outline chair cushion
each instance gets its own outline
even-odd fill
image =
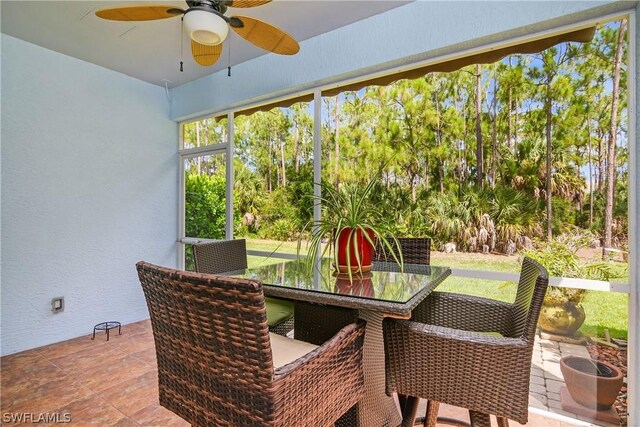
[[[273,362],[274,368],[278,368],[287,364],[318,348],[318,346],[302,341],[289,338],[276,334],[270,332],[270,338]]]
[[[475,331],[478,333],[490,336],[497,337],[503,337],[503,335],[501,333],[492,331]]]
[[[281,323],[293,317],[294,313],[294,307],[293,302],[290,301],[266,297],[265,300],[267,315],[267,322],[269,326],[273,326]]]

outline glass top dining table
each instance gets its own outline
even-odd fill
[[[361,275],[355,274],[350,278],[347,274],[336,275],[332,267],[332,259],[323,259],[316,267],[308,265],[304,260],[293,260],[252,267],[245,270],[227,273],[232,276],[258,280],[262,282],[265,295],[293,300],[295,307],[295,338],[315,344],[320,345],[339,331],[341,327],[359,318],[367,321],[363,349],[364,395],[358,404],[339,421],[335,426],[364,427],[397,426],[401,420],[400,411],[393,397],[387,395],[385,391],[384,354],[382,330],[384,317],[410,318],[412,310],[426,298],[451,272],[448,267],[406,264],[401,269],[396,263],[375,263],[370,271]]]
[[[375,262],[371,271],[349,275],[345,273],[337,274],[332,266],[332,259],[323,258],[316,268],[303,260],[290,260],[267,265],[254,266],[245,270],[227,273],[232,276],[259,280],[263,283],[265,295],[356,309],[376,309],[391,315],[405,317],[410,314],[412,308],[422,300],[451,273],[449,267],[408,264],[404,264],[402,268],[395,263]]]

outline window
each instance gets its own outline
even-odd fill
[[[224,239],[226,235],[227,217],[226,211],[227,191],[226,167],[227,157],[226,151],[227,127],[227,119],[216,121],[212,117],[194,122],[187,123],[182,126],[183,136],[183,144],[187,149],[181,151],[183,176],[184,206],[184,218],[182,238],[199,240],[210,239]],[[184,246],[184,261],[185,269],[192,271],[195,267],[190,243]],[[203,152],[202,147],[209,148]],[[199,150],[193,153],[193,149]]]
[[[222,143],[226,143],[228,123],[226,117],[217,119],[212,117],[183,124],[182,127],[182,149],[188,149],[204,147]]]
[[[313,218],[313,118],[309,103],[299,102],[287,108],[275,108],[235,118],[234,201],[234,238],[247,238],[247,249],[265,252],[267,255],[273,252],[296,254],[298,237]],[[249,263],[277,262],[278,258],[250,257]]]

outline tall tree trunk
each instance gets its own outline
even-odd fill
[[[482,75],[482,68],[480,64],[477,64],[476,69],[476,164],[477,170],[476,183],[479,188],[483,188],[484,176],[484,163],[482,134],[481,121],[482,95],[482,83],[481,79]]]
[[[200,122],[196,120],[196,147],[200,147]],[[200,174],[202,173],[202,167],[201,163],[202,157],[197,155],[196,159],[197,169],[197,173]]]
[[[425,169],[427,172],[425,175],[425,188],[428,192],[430,184],[430,178],[429,180],[430,174],[428,173],[429,169],[429,158],[428,154],[425,153]]]
[[[294,140],[294,157],[295,169],[296,175],[299,171],[300,161],[300,129],[299,122],[298,120],[294,120],[295,129]]]
[[[518,153],[518,137],[519,115],[519,100],[517,96],[514,101],[515,107],[514,119],[513,138],[513,149],[514,155],[517,159]]]
[[[415,185],[416,178],[415,174],[411,173],[409,175],[410,186],[410,190],[412,203],[416,203],[416,183]]]
[[[619,27],[616,48],[616,53],[614,65],[611,114],[611,123],[607,151],[607,160],[606,193],[605,206],[604,229],[603,256],[604,258],[606,248],[612,247],[612,225],[614,205],[616,164],[616,144],[618,113],[620,87],[620,80],[622,56],[626,20],[622,20]]]
[[[512,84],[513,83],[509,82],[508,93],[507,119],[507,145],[509,150],[513,150],[512,131],[512,116],[511,114],[513,106],[512,103]],[[511,60],[513,58],[509,55],[509,70],[512,66]]]
[[[340,103],[338,94],[335,98],[334,120],[335,126],[335,145],[334,150],[335,150],[334,173],[334,186],[336,190],[339,186],[339,170],[340,148],[339,140],[340,126]]]
[[[552,240],[552,181],[551,177],[552,169],[552,157],[551,148],[552,150],[551,135],[552,107],[551,92],[551,83],[553,76],[547,74],[545,107],[546,115],[546,186],[545,184],[546,192],[546,200],[547,228],[546,232],[547,236],[547,240]]]
[[[285,144],[285,142],[283,138],[280,142],[281,165],[282,170],[281,174],[282,182],[282,187],[286,187],[287,183],[286,176],[285,152],[284,148]],[[274,137],[277,141],[277,132],[274,136]]]
[[[602,192],[604,187],[605,166],[604,145],[605,140],[603,135],[601,135],[598,142],[598,168],[597,187],[599,192]]]
[[[210,145],[210,141],[209,134],[210,124],[209,119],[207,119],[203,121],[204,126],[203,133],[204,138],[204,142],[203,146],[207,146]],[[224,139],[224,134],[223,137]]]
[[[267,184],[268,192],[271,193],[273,189],[272,184],[272,171],[271,166],[273,161],[272,144],[273,144],[270,136],[269,135],[268,146],[268,152],[267,173]]]
[[[494,63],[493,91],[492,110],[492,137],[491,156],[492,154],[491,163],[491,187],[495,188],[497,169],[497,102],[497,70]]]
[[[463,127],[463,143],[461,152],[462,164],[462,179],[465,184],[468,184],[466,180],[468,170],[467,151],[466,153],[467,148],[468,134],[469,130],[468,121],[469,117],[465,109]]]
[[[588,172],[589,174],[590,204],[589,221],[589,225],[592,226],[593,222],[593,203],[594,199],[593,195],[594,191],[594,187],[592,165],[592,142],[591,127],[590,114],[591,113],[587,112],[587,118],[588,140],[587,139],[588,147],[588,162],[589,168]]]
[[[457,155],[456,164],[457,176],[460,183],[462,183],[464,179],[464,174],[462,170],[462,142],[460,138],[456,138],[456,147]],[[456,111],[460,111],[459,104],[460,101],[459,96],[459,88],[456,84],[456,95],[454,98],[454,107]],[[466,117],[463,116],[463,135],[467,134],[466,133]]]
[[[438,92],[436,86],[437,83],[435,78],[435,74],[436,73],[432,74],[433,79],[432,79],[434,87],[435,88],[433,92],[434,96],[434,101],[436,112],[436,144],[439,148],[442,143],[442,137],[441,120],[439,104],[438,96]],[[438,155],[437,161],[439,193],[444,193],[444,168],[442,159]],[[428,176],[428,168],[426,171]]]

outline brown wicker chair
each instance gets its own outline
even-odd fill
[[[403,262],[407,264],[417,264],[430,265],[430,250],[431,238],[396,238],[400,245],[403,257]],[[373,259],[374,262],[395,262],[392,253],[377,240],[375,247]],[[389,242],[393,246],[396,244],[389,238]]]
[[[231,240],[194,244],[193,249],[196,272],[212,274],[219,274],[239,270],[243,270],[247,268],[246,242],[244,239]],[[266,297],[266,301],[268,321],[270,331],[285,336],[294,328],[294,306],[292,302],[286,300]]]
[[[262,284],[257,281],[174,270],[139,262],[137,268],[150,313],[157,356],[160,404],[195,426],[267,426],[271,427],[304,425],[327,426],[332,424],[363,396],[362,348],[365,326],[363,321],[349,324],[319,347],[310,344],[269,333],[266,321],[266,313]]]
[[[528,415],[528,399],[532,352],[538,315],[548,284],[548,272],[534,260],[524,258],[515,302],[511,304],[482,298],[441,292],[434,292],[415,309],[410,321],[385,319],[383,324],[386,362],[386,391],[411,396],[409,404],[404,413],[403,427],[413,425],[419,398],[429,399],[424,426],[432,426],[436,423],[439,401],[469,409],[471,424],[475,426],[490,426],[489,414],[497,415],[500,426],[508,426],[507,418],[526,424]]]

